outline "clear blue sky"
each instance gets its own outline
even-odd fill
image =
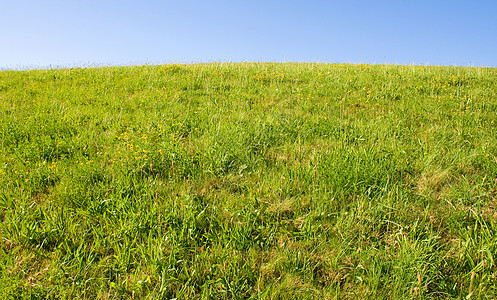
[[[392,63],[399,64],[497,66],[497,0],[439,0],[353,1],[213,0],[140,1],[88,0],[0,0],[0,68],[30,68],[172,63],[188,63],[222,61],[249,61],[359,63]]]

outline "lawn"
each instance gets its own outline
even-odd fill
[[[259,298],[263,299],[406,298],[497,298],[497,151],[497,68],[375,65],[272,63],[216,63],[208,64],[144,66],[15,71],[0,71],[0,294],[13,298],[129,299],[133,298],[224,299]]]

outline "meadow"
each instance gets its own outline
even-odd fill
[[[350,298],[400,299],[497,298],[497,68],[375,65],[275,63],[214,63],[209,64],[141,66],[17,71],[0,70],[0,293],[8,298],[149,299],[336,299]]]

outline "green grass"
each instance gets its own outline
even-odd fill
[[[17,71],[0,71],[0,294],[13,298],[155,298],[202,299],[245,298],[277,299],[370,298],[497,298],[497,78],[496,68],[427,67],[415,66],[244,63],[236,64],[208,64]]]

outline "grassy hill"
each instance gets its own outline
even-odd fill
[[[426,67],[416,66],[246,63],[226,64],[207,64],[20,71],[0,71],[0,294],[32,298],[227,298],[444,298],[497,297],[497,68]]]

